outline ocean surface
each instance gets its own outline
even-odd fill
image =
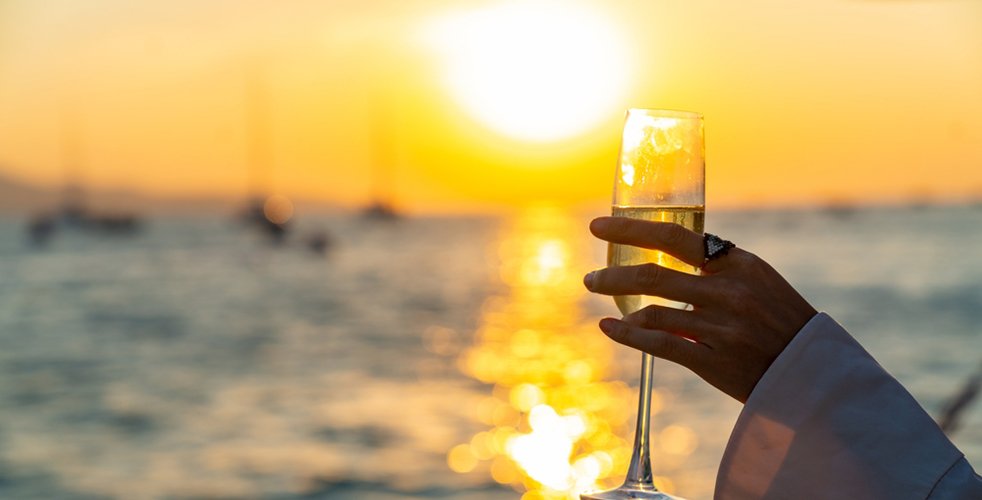
[[[613,484],[623,472],[636,403],[639,354],[607,341],[595,326],[599,318],[617,313],[610,299],[588,295],[580,284],[583,273],[603,265],[605,245],[589,237],[585,217],[541,207],[507,218],[409,218],[385,224],[346,216],[298,217],[296,231],[281,246],[221,216],[152,219],[132,238],[62,230],[42,249],[27,245],[22,219],[0,221],[0,499],[514,499],[564,498],[561,492]],[[817,307],[835,317],[936,417],[982,361],[982,207],[919,207],[851,211],[709,212],[706,228],[769,260]],[[657,360],[652,434],[655,473],[663,488],[690,499],[711,498],[716,468],[740,406],[685,370]],[[951,437],[977,468],[982,464],[982,401],[974,402]],[[322,255],[302,245],[304,233],[327,230],[334,244]]]

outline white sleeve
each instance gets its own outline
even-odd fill
[[[874,360],[839,324],[822,312],[807,322],[756,385],[737,421],[720,464],[715,493],[716,499],[803,499],[807,498],[866,499],[982,499],[982,481],[957,449],[907,391]]]

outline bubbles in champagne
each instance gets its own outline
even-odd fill
[[[665,206],[613,207],[613,216],[660,222],[668,222],[678,224],[698,233],[703,233],[705,214],[704,206]],[[611,243],[608,247],[608,266],[629,266],[650,263],[692,274],[697,274],[699,269],[661,251]],[[657,297],[642,295],[614,296],[615,303],[624,316],[651,304],[656,304],[679,308],[687,308],[686,304]]]

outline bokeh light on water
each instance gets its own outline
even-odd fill
[[[225,217],[159,218],[128,241],[65,231],[42,252],[24,245],[22,220],[0,220],[0,441],[0,498],[88,499],[93,498],[246,498],[366,500],[565,498],[594,477],[598,487],[616,484],[626,469],[627,442],[632,436],[639,363],[637,352],[607,340],[595,327],[599,316],[617,314],[611,299],[586,293],[579,281],[585,271],[603,265],[605,244],[588,236],[585,219],[542,210],[515,218],[413,217],[391,224],[369,224],[357,215],[290,221],[302,233],[310,221],[329,228],[338,242],[326,256],[307,252],[288,239],[279,247]],[[964,242],[979,243],[980,236],[963,231],[979,219],[979,208],[860,212],[847,218],[820,213],[710,213],[707,230],[727,236],[768,259],[819,308],[832,312],[934,414],[978,366],[982,255],[964,254]],[[690,500],[712,498],[716,469],[740,405],[678,365],[655,360],[656,409],[652,424],[653,467],[662,487]],[[982,404],[969,409],[954,441],[976,465],[982,456]],[[911,237],[912,223],[927,236]]]
[[[482,308],[481,324],[472,345],[461,353],[457,362],[462,372],[494,387],[477,408],[478,417],[488,428],[473,435],[468,442],[457,444],[447,455],[448,466],[457,473],[489,473],[494,480],[523,492],[524,500],[577,498],[581,492],[616,486],[622,480],[630,459],[636,392],[618,378],[624,371],[610,341],[597,331],[595,318],[588,318],[584,306],[583,272],[591,267],[590,242],[581,222],[549,207],[529,211],[507,226],[499,244],[500,278],[507,287],[507,294],[489,297]],[[675,422],[655,431],[655,453],[668,453],[680,458],[690,455],[699,443],[692,429]],[[672,493],[674,486],[670,474],[656,477],[659,488]],[[655,415],[662,409],[663,395],[657,387],[652,394],[652,410]]]

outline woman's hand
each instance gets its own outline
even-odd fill
[[[692,275],[653,264],[605,268],[589,273],[583,281],[590,291],[607,295],[652,295],[692,304],[691,311],[652,305],[620,319],[606,318],[600,321],[600,329],[613,340],[685,366],[725,393],[742,402],[746,401],[754,387],[773,361],[816,311],[778,272],[758,257],[739,248],[732,248],[728,254],[705,264],[702,275]],[[679,225],[617,217],[600,217],[591,222],[590,229],[593,234],[606,241],[664,251],[689,264],[700,268],[704,262],[703,237]]]

